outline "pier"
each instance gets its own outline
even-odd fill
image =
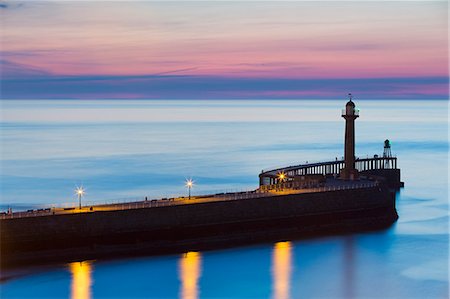
[[[250,191],[211,194],[191,196],[192,181],[188,180],[189,196],[157,199],[142,197],[137,201],[109,204],[83,205],[81,199],[85,189],[77,188],[78,201],[70,207],[53,207],[14,213],[10,210],[0,216],[1,256],[0,267],[12,267],[23,264],[82,260],[191,251],[270,241],[276,241],[329,234],[356,232],[386,228],[398,219],[395,204],[395,189],[402,185],[396,157],[392,157],[389,139],[384,141],[384,154],[360,159],[354,156],[355,138],[354,122],[359,114],[350,98],[342,115],[346,121],[344,159],[317,163],[309,163],[263,171],[259,176],[259,187]]]
[[[166,198],[107,204],[85,205],[79,207],[74,203],[72,207],[53,207],[14,212],[9,214],[3,212],[0,216],[0,219],[8,219],[47,216],[53,216],[82,213],[90,213],[112,211],[123,211],[133,209],[141,209],[158,208],[171,206],[188,205],[213,202],[226,201],[235,201],[261,198],[292,194],[302,194],[326,192],[330,192],[342,190],[377,187],[380,183],[376,181],[364,180],[357,182],[335,180],[330,177],[325,184],[321,185],[304,187],[305,188],[289,188],[288,185],[277,185],[277,188],[259,188],[255,190],[249,191],[222,193],[206,195],[186,197],[182,197]]]
[[[215,198],[193,198],[180,201],[140,202],[111,206],[104,210],[98,211],[83,207],[54,215],[50,214],[28,217],[18,217],[0,220],[1,251],[0,268],[43,263],[57,263],[83,260],[172,253],[230,247],[254,243],[311,237],[327,234],[356,232],[386,228],[398,218],[395,208],[395,194],[389,191],[384,184],[373,182],[339,181],[342,185],[320,187],[301,190],[285,190],[225,195]]]

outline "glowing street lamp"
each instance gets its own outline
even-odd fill
[[[287,180],[287,175],[283,172],[279,172],[278,175],[278,185],[277,190],[279,187],[280,191],[283,187],[281,184]]]
[[[278,178],[279,182],[283,182],[286,181],[287,177],[285,173],[284,172],[280,172],[279,174],[278,172]]]
[[[185,184],[188,189],[189,201],[191,198],[191,189],[193,185],[193,181],[192,179],[188,179],[187,181],[186,179],[186,184]]]
[[[84,196],[85,192],[84,188],[81,186],[76,188],[75,192],[78,197],[79,205],[79,209],[81,209],[81,197]]]

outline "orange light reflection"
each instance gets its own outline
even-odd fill
[[[179,265],[179,276],[181,283],[180,298],[185,299],[197,299],[199,296],[198,282],[201,275],[201,254],[197,252],[189,252],[180,256]]]
[[[273,288],[272,286],[273,292],[272,298],[277,299],[285,299],[290,298],[290,284],[292,267],[291,263],[292,257],[292,247],[291,242],[285,241],[287,242],[278,242],[274,245],[273,254],[272,274]]]
[[[92,277],[91,279],[93,265],[91,261],[83,261],[81,262],[74,262],[69,264],[69,268],[71,273],[72,278],[71,287],[71,299],[91,299],[91,295]]]

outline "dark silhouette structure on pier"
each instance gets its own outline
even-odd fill
[[[347,102],[345,110],[342,111],[342,117],[346,120],[345,133],[345,148],[344,153],[345,167],[341,171],[340,178],[346,180],[353,180],[358,179],[358,172],[355,168],[355,121],[359,116],[359,112],[355,109],[355,105],[352,100],[352,96],[353,95],[349,94],[350,100]]]

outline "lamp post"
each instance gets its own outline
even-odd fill
[[[282,183],[284,183],[286,181],[287,177],[285,173],[283,172],[279,172],[278,175],[278,185],[280,190],[282,190]]]
[[[84,188],[81,186],[82,187],[77,187],[75,191],[78,197],[79,204],[79,208],[81,211],[81,197],[84,196],[85,192]]]
[[[192,179],[188,179],[187,181],[186,179],[186,187],[188,188],[188,192],[189,200],[191,199],[191,189],[193,185],[193,181]]]

